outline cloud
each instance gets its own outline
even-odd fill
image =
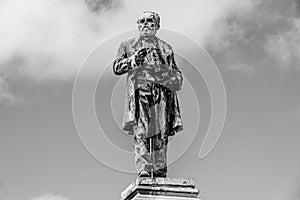
[[[254,73],[254,66],[250,64],[249,65],[247,64],[236,61],[237,62],[233,62],[227,65],[226,68],[227,70],[231,70],[244,72],[249,73],[249,74]]]
[[[95,46],[101,41],[104,33],[100,28],[102,13],[107,13],[118,5],[119,5],[117,0],[85,0],[49,0],[45,1],[37,0],[0,0],[0,22],[1,26],[0,37],[0,104],[11,105],[20,102],[14,93],[13,83],[25,79],[28,81],[60,80],[59,81],[71,80],[76,72],[82,61]]]
[[[45,194],[35,198],[29,199],[32,200],[67,200],[69,199],[65,197],[60,195],[55,195],[51,193],[47,193],[49,194]]]
[[[1,26],[0,39],[1,43],[0,50],[0,72],[5,73],[12,68],[16,69],[14,74],[27,77],[37,80],[53,78],[62,80],[69,79],[73,76],[76,70],[83,59],[99,40],[100,34],[93,30],[90,25],[93,23],[94,17],[82,1],[76,0],[50,0],[46,1],[34,0],[2,0],[0,3],[0,22]]]
[[[249,72],[252,73],[263,68],[275,67],[284,70],[295,69],[299,69],[300,64],[299,60],[300,56],[299,50],[300,42],[300,20],[297,18],[295,2],[291,1],[283,1],[275,0],[273,1],[267,0],[265,1],[253,1],[253,8],[248,13],[236,15],[236,14],[227,15],[226,17],[215,22],[210,35],[205,39],[205,45],[219,65],[228,70]]]
[[[117,19],[126,24],[136,21],[136,17],[139,16],[142,11],[147,10],[153,10],[157,12],[161,15],[162,21],[162,28],[170,29],[178,31],[191,37],[201,43],[202,43],[205,38],[211,33],[213,25],[216,21],[224,18],[228,15],[233,14],[238,14],[247,13],[251,10],[253,6],[252,1],[248,0],[243,1],[233,0],[215,0],[207,1],[191,0],[187,3],[183,3],[182,1],[174,1],[170,0],[160,1],[159,0],[149,1],[133,0],[124,2],[124,12],[123,19]]]
[[[269,37],[268,39],[265,47],[270,57],[279,63],[279,67],[285,70],[292,68],[300,70],[300,19],[296,18],[295,18],[288,21],[289,26],[288,30],[281,31]]]
[[[142,11],[147,10],[153,10],[158,12],[161,16],[162,28],[175,30],[193,38],[200,43],[203,43],[206,38],[211,34],[215,23],[231,15],[242,15],[250,12],[253,8],[253,1],[249,0],[242,1],[238,0],[215,0],[207,1],[191,0],[187,3],[180,1],[166,0],[162,1],[156,0],[151,1],[139,0],[132,0],[130,1],[120,0],[7,0],[0,0],[0,22],[1,26],[0,39],[0,74],[7,78],[13,82],[23,78],[29,81],[37,81],[52,80],[67,81],[72,79],[83,60],[93,48],[106,39],[121,32],[129,30],[136,29],[136,20]],[[9,88],[13,88],[2,78],[0,91],[2,102],[17,102],[13,100],[14,93]],[[225,49],[232,44],[223,44]],[[239,30],[235,29],[237,35]]]
[[[207,1],[191,0],[187,3],[171,0],[158,1],[133,0],[129,1],[117,0],[0,0],[0,22],[1,26],[0,39],[0,75],[0,103],[10,105],[17,103],[12,82],[13,83],[19,80],[36,81],[52,80],[57,81],[67,81],[73,78],[83,60],[93,48],[106,39],[121,32],[129,30],[136,29],[136,19],[143,10],[153,10],[159,13],[161,17],[161,28],[175,30],[192,38],[205,46],[212,55],[218,66],[231,71],[240,71],[251,74],[261,68],[270,66],[285,70],[299,69],[300,27],[300,19],[296,18],[298,1],[264,0],[215,0]]]
[[[104,10],[120,7],[121,5],[121,1],[119,0],[85,0],[85,2],[91,11],[96,12],[102,12]]]
[[[11,105],[13,105],[16,101],[16,99],[14,95],[9,89],[9,85],[5,79],[4,77],[0,76],[0,104]]]
[[[32,200],[70,200],[66,197],[61,195],[56,195],[52,193],[46,193],[48,194],[44,194],[40,196],[33,198],[29,199]],[[12,199],[3,191],[3,185],[0,181],[0,200],[8,200]]]
[[[162,2],[157,0],[151,1],[144,1],[136,0],[123,2],[107,0],[85,0],[86,4],[81,0],[50,0],[46,1],[34,0],[2,0],[0,3],[0,21],[1,27],[0,38],[1,42],[0,51],[0,72],[6,72],[8,68],[15,68],[16,74],[40,80],[51,78],[60,79],[69,79],[74,76],[75,72],[82,61],[87,55],[91,49],[106,38],[125,30],[136,28],[136,19],[142,11],[152,9],[161,13],[162,17],[163,28],[170,28],[194,36],[200,41],[208,34],[214,21],[220,19],[229,12],[240,12],[247,9],[250,5],[248,1],[241,2],[237,0],[222,0],[204,1],[200,3],[198,0],[193,0],[185,4],[185,10],[182,9],[183,2],[167,0]],[[122,3],[121,9],[111,10],[111,8],[120,6]],[[102,12],[95,14],[89,10]],[[180,16],[177,14],[181,10]]]

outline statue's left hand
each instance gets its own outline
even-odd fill
[[[179,89],[179,85],[178,85],[179,83],[176,77],[175,76],[171,76],[168,80],[165,81],[161,84],[168,88],[174,91],[180,90]]]

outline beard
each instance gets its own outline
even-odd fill
[[[156,32],[157,31],[155,27],[149,26],[140,26],[139,29],[140,36],[147,37],[155,36]]]

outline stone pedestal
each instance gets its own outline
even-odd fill
[[[124,190],[121,194],[121,200],[199,200],[197,197],[199,193],[199,190],[195,188],[194,180],[190,179],[165,178],[146,178],[138,178]]]

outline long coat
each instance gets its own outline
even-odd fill
[[[118,50],[117,55],[113,63],[113,70],[116,75],[121,75],[127,73],[126,90],[125,105],[125,109],[123,117],[123,122],[122,127],[128,134],[133,135],[133,127],[137,122],[137,103],[135,91],[137,88],[137,75],[139,66],[136,65],[135,61],[135,57],[134,53],[138,51],[141,47],[140,38],[133,38],[128,40],[121,43]],[[169,126],[171,127],[166,135],[171,136],[183,129],[183,126],[180,111],[179,104],[176,92],[181,89],[183,79],[182,74],[180,70],[177,66],[175,62],[174,55],[172,48],[169,44],[157,37],[155,37],[157,43],[157,47],[160,51],[162,62],[164,65],[172,71],[173,80],[175,79],[169,87],[172,87],[171,94],[168,99],[167,103],[171,104]]]

